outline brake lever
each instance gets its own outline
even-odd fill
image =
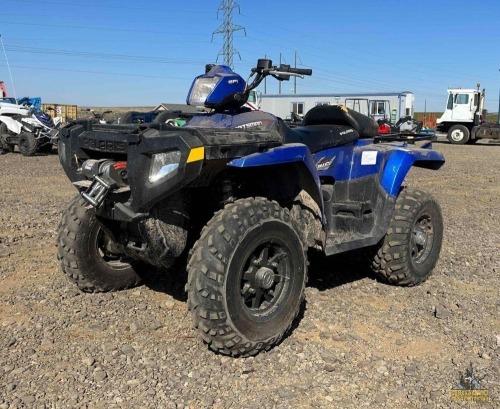
[[[304,76],[305,75],[290,72],[286,72],[274,70],[273,71],[269,71],[269,74],[274,76],[275,75],[293,76],[302,78],[303,80]]]

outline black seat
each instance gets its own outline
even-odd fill
[[[285,144],[290,143],[301,143],[306,145],[312,154],[322,150],[347,144],[355,141],[359,138],[359,134],[352,127],[343,125],[316,125],[293,128],[289,128],[285,123],[282,123],[282,133]]]
[[[342,125],[354,128],[361,138],[366,137],[373,137],[378,135],[378,127],[376,122],[367,116],[341,105],[321,105],[313,108],[307,112],[303,120],[303,125],[307,126],[312,125]]]

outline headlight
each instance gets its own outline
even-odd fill
[[[149,182],[154,183],[161,179],[165,178],[169,178],[175,175],[178,168],[181,157],[181,152],[177,150],[173,151],[155,154],[152,157],[152,162],[149,175]]]
[[[203,106],[207,98],[211,93],[216,85],[220,81],[220,77],[205,78],[201,77],[196,80],[193,86],[190,94],[188,98],[188,104],[196,106]]]

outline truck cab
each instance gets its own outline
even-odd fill
[[[448,138],[451,143],[460,144],[464,144],[471,140],[471,132],[474,126],[479,125],[482,119],[481,114],[483,109],[484,99],[484,90],[479,92],[479,86],[478,89],[464,89],[458,88],[448,89],[448,95],[446,107],[442,116],[437,119],[437,129],[438,131],[447,133]]]
[[[475,118],[480,115],[482,108],[484,96],[484,93],[477,90],[469,89],[449,89],[446,109],[442,116],[438,121],[438,123],[447,121],[456,122],[474,122]]]

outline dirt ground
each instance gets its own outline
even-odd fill
[[[413,169],[407,183],[433,193],[442,207],[445,223],[444,241],[441,256],[433,275],[422,285],[412,288],[398,288],[378,282],[361,262],[348,254],[330,258],[312,257],[305,309],[292,333],[270,352],[246,359],[229,358],[211,353],[193,330],[183,290],[186,279],[184,271],[177,271],[135,289],[109,294],[82,294],[61,274],[56,257],[55,237],[61,213],[76,192],[60,168],[57,154],[27,158],[15,153],[0,155],[0,408],[308,408],[407,408],[500,407],[500,218],[500,147],[481,142],[472,146],[456,146],[441,142],[434,145],[448,160],[440,171]],[[486,403],[452,402],[451,389],[456,389],[470,364],[474,375],[488,394]]]

